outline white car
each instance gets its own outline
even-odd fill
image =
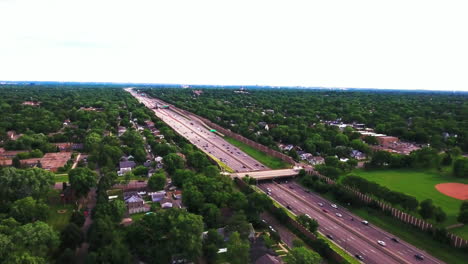
[[[320,202],[317,204],[321,207],[325,206],[324,205],[324,204]]]
[[[338,208],[336,204],[331,204],[331,207],[337,209]]]
[[[364,220],[361,222],[361,223],[365,225],[368,225],[369,224],[368,221]]]
[[[304,215],[309,218],[310,219],[311,219],[310,215],[306,214]]]
[[[384,241],[378,240],[377,243],[382,246],[385,247],[386,245],[386,243]]]
[[[272,232],[276,232],[276,230],[271,226],[269,226],[269,228]]]
[[[338,213],[336,213],[336,216],[341,218],[342,216],[342,214]]]

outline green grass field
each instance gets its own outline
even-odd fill
[[[278,169],[287,168],[291,167],[291,165],[278,158],[273,157],[248,145],[236,140],[236,139],[225,136],[224,139],[228,142],[237,147],[255,159],[259,161],[259,162],[272,169]]]
[[[420,201],[427,199],[433,199],[434,205],[442,207],[447,214],[447,219],[442,225],[447,226],[457,223],[456,219],[462,201],[445,195],[435,189],[435,185],[442,183],[456,182],[461,183],[468,183],[468,179],[462,179],[440,174],[435,171],[428,170],[424,171],[410,170],[362,170],[361,169],[353,171],[353,173],[368,180],[375,182],[392,190],[402,192],[415,197]],[[468,238],[468,225],[461,228],[453,229],[453,232],[465,238]]]
[[[68,224],[74,208],[74,204],[64,204],[60,202],[59,195],[59,190],[51,190],[48,194],[49,202],[48,206],[49,206],[48,214],[47,223],[48,224],[58,231],[61,231]]]
[[[69,182],[69,179],[68,174],[56,174],[55,177],[55,182]]]

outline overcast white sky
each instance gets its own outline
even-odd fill
[[[0,80],[77,81],[147,82],[160,83],[209,84],[249,84],[338,87],[412,89],[468,90],[468,0],[416,1],[380,1],[376,0],[364,1],[288,1],[199,0],[179,1],[175,0],[159,1],[133,0],[129,1],[83,0],[76,1],[60,0],[0,0]]]

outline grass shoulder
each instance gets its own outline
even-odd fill
[[[278,158],[273,157],[244,143],[241,142],[233,138],[225,136],[224,139],[231,144],[237,147],[250,156],[266,166],[272,169],[280,169],[287,168],[291,167],[291,165]]]

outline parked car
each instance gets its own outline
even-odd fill
[[[386,243],[384,241],[378,240],[377,243],[382,246],[385,247],[386,245]]]

